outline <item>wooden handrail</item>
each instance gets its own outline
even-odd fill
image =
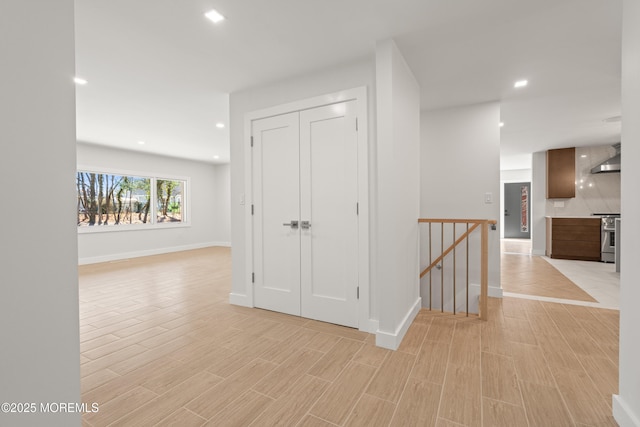
[[[422,278],[453,250],[460,243],[473,231],[479,226],[484,223],[493,225],[498,223],[496,220],[477,219],[431,219],[421,218],[417,220],[420,223],[467,223],[465,224],[473,223],[474,225],[459,238],[448,248],[420,274],[420,278]]]
[[[452,250],[454,250],[457,245],[467,238],[469,234],[477,228],[481,223],[476,223],[450,246],[435,260],[420,274],[420,278],[424,277],[427,273],[443,260]]]
[[[419,218],[418,221],[420,223],[483,223],[485,222],[490,225],[497,224],[497,220],[479,219],[439,219],[423,218]]]
[[[477,228],[481,225],[481,266],[480,279],[481,283],[480,290],[480,297],[478,309],[480,319],[487,320],[488,275],[488,226],[497,224],[497,220],[479,219],[441,219],[419,218],[418,223],[429,223],[431,228],[431,223],[448,224],[454,224],[454,238],[455,236],[455,224],[462,223],[467,224],[467,230],[450,246],[439,256],[420,274],[420,278],[424,277],[463,241],[467,240],[467,261],[468,259],[468,236]],[[467,268],[467,308],[468,306],[468,266]],[[454,288],[455,286],[455,270],[454,272]],[[454,314],[455,312],[455,298],[454,300]],[[455,269],[455,259],[454,261],[454,271]],[[474,224],[470,227],[469,228],[469,224]]]

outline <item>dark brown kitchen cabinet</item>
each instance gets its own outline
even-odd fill
[[[570,148],[547,150],[547,199],[560,198],[575,198],[575,183],[576,179],[575,164],[575,147]]]
[[[564,259],[594,261],[599,261],[601,257],[601,220],[599,217],[595,218],[551,218],[547,217],[547,244],[546,255],[555,259]]]

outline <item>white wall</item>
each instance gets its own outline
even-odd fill
[[[214,223],[214,239],[215,243],[226,246],[231,246],[231,226],[230,197],[230,164],[225,164],[214,167],[214,178],[211,195],[214,199],[214,213],[213,217]]]
[[[493,102],[455,108],[423,112],[421,126],[421,197],[420,216],[426,218],[446,218],[493,219],[501,223],[500,208],[500,136],[499,132],[500,108],[498,103]],[[489,230],[489,296],[502,296],[500,281],[500,248],[499,231]],[[479,258],[479,230],[472,235],[469,266],[470,270],[470,283],[479,286]],[[421,225],[421,268],[428,266],[428,225]],[[428,275],[420,281],[424,306],[428,304]],[[485,203],[485,193],[492,193],[493,203]],[[440,275],[435,271],[432,281],[440,284]],[[446,229],[445,244],[451,231]],[[434,249],[440,247],[438,235]],[[445,277],[452,277],[445,268]],[[440,296],[437,292],[438,305]]]
[[[228,214],[223,213],[229,211],[228,176],[228,166],[215,166],[211,164],[124,150],[115,149],[91,144],[77,143],[77,167],[103,170],[116,169],[126,171],[191,178],[188,193],[190,200],[190,225],[186,227],[108,232],[78,233],[79,264],[82,264],[128,258],[219,245],[228,245],[230,232],[228,226]]]
[[[502,183],[519,182],[530,182],[532,178],[532,169],[518,169],[514,170],[500,170],[500,180]]]
[[[0,85],[0,140],[3,148],[0,157],[0,178],[6,195],[10,195],[11,205],[3,204],[0,223],[0,234],[4,250],[0,260],[0,357],[0,402],[33,403],[67,402],[80,403],[78,294],[74,175],[75,169],[75,95],[72,79],[74,72],[74,4],[73,0],[43,1],[3,0],[0,4],[0,57],[2,61]],[[80,426],[80,414],[48,414],[39,412],[30,414],[6,414],[0,411],[0,426]]]
[[[376,97],[373,92],[375,72],[373,59],[366,59],[355,63],[329,69],[312,74],[289,79],[262,87],[247,89],[230,94],[231,179],[231,229],[233,277],[232,295],[247,295],[247,288],[245,258],[246,260],[245,210],[250,208],[249,204],[242,204],[245,190],[245,144],[244,125],[245,115],[251,112],[287,103],[363,86],[368,87],[369,111],[369,130],[370,156],[374,155],[375,137],[375,116],[373,103]],[[372,275],[370,286],[371,297],[370,308],[373,317],[377,317],[375,298],[375,280]],[[373,203],[375,194],[374,185],[370,182],[370,207]],[[370,209],[370,222],[376,213]],[[371,265],[375,265],[372,254]],[[370,157],[370,164],[376,161]]]
[[[420,87],[393,40],[388,40],[378,44],[376,54],[377,132],[377,173],[378,185],[377,214],[378,246],[377,276],[380,301],[380,321],[376,341],[377,345],[394,349],[398,347],[407,329],[420,307],[419,284],[419,259],[418,254],[419,242],[418,223],[420,192]]]
[[[637,119],[640,115],[640,37],[640,3],[636,0],[625,0],[623,18],[622,79],[622,143],[625,150],[622,160],[622,208],[623,234],[620,238],[622,265],[620,280],[620,350],[619,373],[619,395],[614,396],[613,405],[614,416],[621,427],[640,427],[640,362],[640,341],[638,337],[638,325],[640,325],[640,311],[637,306],[640,301],[640,287],[637,282],[640,275],[640,266],[637,261],[640,257],[640,244],[637,239],[640,234],[640,224],[637,220],[640,216],[640,201],[637,196],[640,179],[640,143],[640,123]]]

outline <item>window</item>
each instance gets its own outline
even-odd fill
[[[79,230],[99,229],[106,230],[141,228],[157,226],[165,227],[170,224],[177,225],[185,223],[185,194],[187,183],[187,179],[176,179],[149,177],[123,174],[103,173],[91,171],[78,171],[76,179],[77,197],[77,223]]]
[[[183,181],[156,179],[157,211],[157,223],[170,222],[182,222],[182,197],[184,185]]]

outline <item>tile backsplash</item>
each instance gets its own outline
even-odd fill
[[[603,146],[581,147],[576,147],[576,197],[569,199],[548,199],[546,203],[546,216],[586,216],[596,213],[620,213],[621,173],[609,173],[591,174],[591,169],[616,154],[615,149],[610,145]],[[564,202],[564,207],[560,207],[561,203],[556,202]]]

